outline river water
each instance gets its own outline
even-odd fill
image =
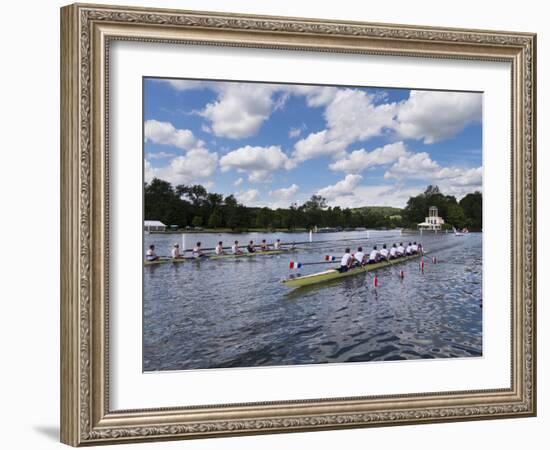
[[[166,264],[144,267],[143,338],[143,371],[173,370],[398,360],[462,357],[480,357],[482,353],[482,233],[472,233],[461,238],[450,234],[436,234],[366,237],[365,232],[315,234],[314,241],[330,240],[335,242],[300,245],[297,253],[223,260]],[[289,261],[311,262],[322,261],[326,254],[340,256],[346,246],[370,249],[372,244],[421,241],[426,252],[424,273],[420,269],[420,260],[412,260],[394,268],[385,268],[377,271],[379,286],[374,289],[372,274],[362,274],[309,288],[290,290],[279,281],[290,274]],[[283,242],[308,241],[308,236],[302,233],[252,234],[187,234],[187,248],[199,239],[205,247],[211,247],[221,239],[226,246],[236,239],[243,244],[251,239],[258,243],[263,237],[271,242],[279,236]],[[145,235],[145,246],[155,243],[158,255],[168,255],[173,244],[181,241],[181,235]],[[310,265],[299,270],[302,275],[328,269],[327,265]],[[405,278],[401,280],[396,269],[404,269]]]

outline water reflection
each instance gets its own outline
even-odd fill
[[[234,260],[198,261],[144,267],[144,370],[199,369],[217,367],[241,367],[297,364],[480,356],[482,347],[481,268],[481,233],[458,238],[453,235],[426,235],[421,238],[425,248],[437,256],[437,265],[426,257],[424,274],[417,259],[399,266],[383,268],[377,272],[379,287],[373,288],[373,274],[366,273],[308,288],[289,290],[280,284],[281,278],[289,274],[288,260],[321,261],[325,254],[340,254],[344,246],[370,246],[376,240],[356,241],[357,233],[334,233],[321,239],[347,238],[351,241],[304,246],[294,255],[276,255]],[[148,235],[145,244],[155,243],[159,254],[166,254],[179,237],[168,235]],[[236,238],[230,235],[196,235],[206,248],[221,239],[229,243]],[[306,234],[280,234],[282,241],[306,241]],[[301,268],[303,274],[327,269],[325,265],[314,265]],[[261,234],[239,235],[239,241],[263,239]],[[399,270],[405,271],[404,280],[399,277]],[[270,241],[279,236],[266,236]]]

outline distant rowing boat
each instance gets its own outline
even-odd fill
[[[468,233],[467,229],[465,232],[464,229],[461,231],[460,231],[453,227],[453,231],[455,236],[464,236]]]
[[[402,263],[422,256],[422,254],[417,254],[412,256],[402,257],[391,261],[391,263],[386,261],[373,264],[369,264],[358,268],[351,269],[345,272],[340,272],[336,269],[332,269],[308,275],[291,277],[282,281],[283,285],[290,288],[298,288],[326,282],[337,279],[372,271]]]
[[[246,257],[264,256],[275,255],[287,253],[293,250],[270,250],[268,251],[259,251],[251,253],[232,254],[212,255],[206,255],[202,257],[195,257],[173,258],[161,258],[157,260],[153,261],[144,261],[144,266],[150,266],[154,265],[171,263],[176,264],[188,261],[214,260],[231,259]]]

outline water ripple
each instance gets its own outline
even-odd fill
[[[149,266],[144,268],[143,330],[144,334],[144,371],[347,362],[482,356],[482,310],[481,233],[462,238],[441,234],[422,236],[424,246],[437,256],[439,262],[433,266],[427,256],[424,274],[417,260],[400,266],[405,272],[405,279],[401,282],[394,267],[378,271],[379,288],[372,288],[372,274],[363,274],[308,289],[289,291],[278,282],[288,271],[289,255],[282,255],[234,260],[193,262],[174,265]],[[340,245],[317,244],[291,257],[305,261],[321,260],[326,253],[341,253]],[[155,243],[160,254],[167,253],[174,240],[170,235],[146,235],[146,244]],[[207,246],[219,237],[214,235],[196,236]],[[303,235],[284,235],[283,240],[305,240]],[[302,273],[316,272],[321,266],[306,266]],[[222,238],[228,242],[234,238],[228,235]],[[249,235],[257,241],[262,235]],[[243,242],[250,237],[238,236]]]

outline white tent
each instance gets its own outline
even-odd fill
[[[149,232],[152,231],[165,231],[166,229],[166,225],[161,222],[157,220],[145,220],[144,223],[144,230]]]

